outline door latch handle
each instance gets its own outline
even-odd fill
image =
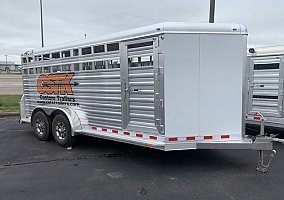
[[[126,92],[129,92],[130,88],[131,87],[127,87],[123,90]]]

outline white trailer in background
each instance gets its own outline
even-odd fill
[[[245,136],[245,120],[243,113],[245,108],[242,103],[244,99],[243,92],[245,86],[243,77],[246,62],[247,30],[242,24],[199,24],[177,23],[161,23],[145,27],[119,33],[101,38],[35,50],[22,55],[24,93],[21,103],[21,121],[31,123],[36,136],[41,140],[45,140],[52,136],[59,145],[66,147],[72,144],[73,137],[79,134],[97,137],[134,144],[167,151],[174,150],[199,149],[241,149],[264,150],[272,150],[272,138],[261,136],[251,140]],[[266,167],[261,161],[259,168],[265,171]]]
[[[250,48],[248,52],[248,57],[246,77],[247,88],[246,97],[247,106],[246,107],[246,123],[249,124],[258,125],[259,123],[254,120],[253,114],[257,112],[261,113],[265,118],[265,125],[271,127],[284,128],[283,98],[284,74],[284,46],[271,46],[273,47],[268,47]]]

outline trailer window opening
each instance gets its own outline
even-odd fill
[[[72,71],[71,66],[71,64],[65,64],[67,65],[62,65],[62,71],[64,72],[68,71]]]
[[[257,95],[253,95],[253,98],[262,99],[278,99],[278,96],[271,96]]]
[[[87,48],[82,48],[82,55],[87,55],[92,53],[91,48],[92,47],[85,47]]]
[[[25,56],[23,59],[22,57],[22,62],[25,63],[27,63],[27,58]]]
[[[57,59],[60,58],[60,53],[58,52],[54,53],[52,53],[52,57],[53,59]]]
[[[33,57],[28,57],[28,62],[33,62]]]
[[[50,54],[44,54],[43,56],[43,60],[50,60]]]
[[[67,51],[63,51],[62,54],[62,58],[70,57],[71,56],[70,51],[71,50]]]
[[[108,67],[109,69],[120,68],[120,63],[119,59],[112,59],[114,60],[109,60],[108,63]]]
[[[92,70],[92,62],[84,62],[86,63],[82,63],[82,69],[85,70]]]
[[[79,63],[74,63],[74,71],[79,71],[80,70],[80,66]]]
[[[100,53],[105,52],[105,50],[104,45],[99,45],[101,46],[95,46],[93,47],[94,51],[94,53]]]
[[[51,72],[51,68],[49,67],[44,67],[43,69],[44,73],[50,73]]]
[[[119,44],[117,43],[113,43],[111,44],[107,44],[107,51],[115,51],[119,50]]]
[[[79,50],[78,49],[74,49],[73,52],[73,56],[78,56],[79,54]]]
[[[128,61],[129,63],[129,67],[139,67],[140,65],[138,57],[133,57],[135,58],[131,58],[127,59],[130,61]]]
[[[254,66],[254,70],[262,70],[275,69],[279,69],[279,63],[271,63],[267,64],[255,64]]]
[[[128,49],[137,48],[149,46],[152,46],[153,45],[153,41],[149,41],[151,42],[147,42],[132,44],[128,45]]]
[[[141,66],[153,66],[153,57],[151,56],[143,56],[145,57],[141,57]]]
[[[42,59],[41,55],[37,56],[35,56],[35,61],[41,61]]]
[[[23,75],[28,75],[28,70],[26,69],[23,70]]]
[[[34,68],[30,68],[29,70],[29,74],[34,74]]]
[[[42,72],[42,68],[41,67],[37,67],[36,70],[36,74],[41,74]]]
[[[95,61],[94,64],[95,64],[95,68],[96,70],[99,69],[106,69],[105,62],[106,61]]]
[[[59,66],[52,66],[52,71],[55,72],[61,72],[61,67]]]

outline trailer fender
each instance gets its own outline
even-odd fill
[[[33,111],[31,117],[31,122],[32,122],[34,114],[38,111],[40,110],[44,112],[46,115],[54,117],[56,114],[61,113],[65,115],[69,121],[70,123],[71,128],[71,132],[72,136],[78,135],[79,132],[81,132],[82,128],[81,122],[77,113],[74,109],[70,108],[66,108],[52,107],[40,106],[42,107],[36,107]]]

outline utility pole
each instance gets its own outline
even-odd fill
[[[210,9],[209,13],[210,11],[209,16],[209,23],[214,23],[215,13],[215,0],[210,0]]]
[[[8,67],[7,63],[7,59],[8,55],[5,55],[5,61],[6,65],[5,70],[5,72]]]
[[[42,0],[40,0],[40,10],[41,24],[41,39],[42,47],[44,47],[44,39],[43,36],[44,38],[43,33],[43,17],[42,4]]]

